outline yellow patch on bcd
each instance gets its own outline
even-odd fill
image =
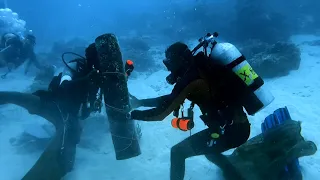
[[[248,86],[252,84],[255,79],[259,77],[252,68],[249,64],[247,64],[243,66],[236,72],[237,76],[239,76]]]

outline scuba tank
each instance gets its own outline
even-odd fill
[[[217,64],[223,65],[225,67],[230,70],[240,78],[245,85],[246,89],[238,89],[244,93],[240,93],[242,97],[240,98],[243,106],[246,110],[249,115],[253,115],[258,112],[262,109],[267,106],[274,100],[274,96],[270,92],[264,88],[264,82],[262,78],[255,72],[251,66],[246,60],[246,59],[241,53],[233,44],[229,43],[219,43],[215,40],[218,36],[218,33],[211,34],[209,33],[204,37],[199,39],[199,44],[191,51],[193,54],[202,47],[205,54],[209,59],[211,61],[213,61]],[[209,47],[211,49],[210,54],[206,53]]]

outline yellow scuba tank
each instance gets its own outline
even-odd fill
[[[274,96],[267,90],[265,89],[263,80],[253,69],[242,54],[233,44],[229,43],[219,43],[214,40],[218,36],[217,32],[212,35],[208,33],[204,38],[200,39],[200,43],[192,52],[196,52],[202,46],[206,55],[207,55],[207,49],[211,44],[211,51],[209,57],[210,60],[214,61],[219,64],[224,66],[233,71],[242,81],[248,88],[249,92],[243,93],[242,102],[243,105],[249,115],[253,115],[258,112],[262,109],[267,106],[274,100]]]

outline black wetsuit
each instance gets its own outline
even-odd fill
[[[246,115],[243,111],[241,104],[237,102],[237,85],[241,85],[241,80],[224,68],[218,65],[211,69],[210,73],[205,73],[201,70],[205,64],[201,62],[205,60],[204,54],[200,53],[195,58],[195,65],[187,70],[185,74],[176,84],[170,94],[158,98],[142,100],[142,106],[151,107],[157,107],[152,109],[142,111],[136,110],[131,112],[131,119],[147,121],[161,121],[172,112],[176,109],[187,99],[199,106],[203,114],[201,118],[208,127],[208,128],[193,135],[174,146],[171,150],[171,180],[183,180],[185,167],[185,159],[193,156],[204,155],[211,161],[224,170],[231,168],[233,167],[226,162],[223,155],[220,155],[220,153],[239,146],[246,142],[250,134],[250,125]],[[212,133],[219,133],[220,137],[213,142]],[[220,132],[224,125],[224,135]],[[210,81],[208,76],[212,76]]]

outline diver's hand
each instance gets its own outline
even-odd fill
[[[131,111],[126,114],[126,118],[129,120],[133,120],[132,116],[131,115]]]
[[[130,101],[131,109],[135,109],[141,107],[142,105],[142,104],[141,100],[140,100],[134,96],[130,94],[129,97],[130,95]]]
[[[138,118],[141,111],[137,110],[132,110],[126,114],[126,118],[129,120],[137,120],[140,118]]]

